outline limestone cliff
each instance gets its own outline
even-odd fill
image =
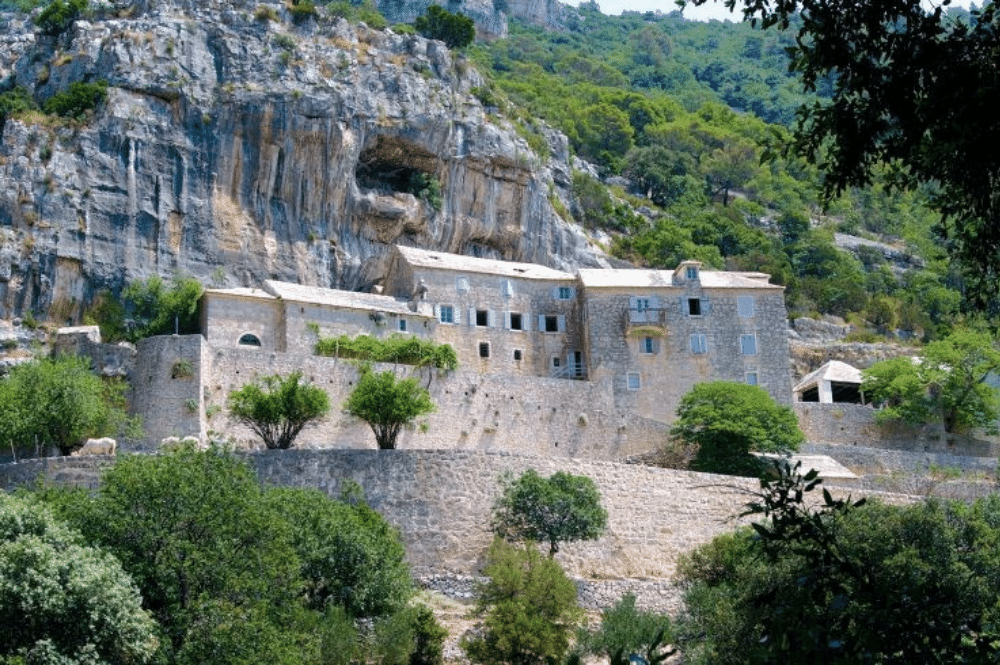
[[[603,261],[578,227],[559,218],[549,197],[565,196],[570,174],[566,137],[549,133],[550,154],[537,156],[507,122],[487,115],[471,91],[483,82],[470,62],[436,42],[322,17],[295,23],[284,5],[220,1],[201,3],[166,0],[152,4],[124,4],[109,9],[110,17],[77,22],[61,37],[41,36],[24,15],[0,15],[0,90],[23,85],[40,103],[75,81],[108,80],[108,98],[91,117],[77,123],[39,114],[21,114],[7,120],[0,133],[0,319],[31,312],[61,321],[74,318],[100,288],[116,290],[131,279],[182,272],[219,285],[254,284],[267,277],[346,289],[365,288],[381,277],[389,244],[396,243],[570,268]],[[414,197],[414,180],[440,187],[440,197]],[[259,20],[261,6],[269,7],[278,20]]]

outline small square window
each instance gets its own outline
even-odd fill
[[[467,277],[458,277],[456,280],[456,290],[461,293],[468,292],[470,289],[470,285],[469,281]]]
[[[401,317],[398,321],[398,330],[401,332],[406,332],[407,330],[407,320],[402,318]]]
[[[513,352],[513,359],[516,361],[521,361],[523,357],[523,352],[519,349],[515,349]]]
[[[487,342],[481,342],[479,345],[479,356],[482,358],[488,358],[490,355],[490,344]]]
[[[650,308],[650,300],[647,298],[636,298],[635,303],[636,311],[641,312],[647,312]]]
[[[560,357],[557,356],[552,358],[552,365],[555,369],[556,368],[560,367],[561,361]]]
[[[737,299],[737,305],[738,313],[741,318],[753,318],[755,311],[755,302],[753,296],[739,296]]]
[[[453,306],[449,305],[441,305],[439,309],[439,318],[440,322],[445,323],[454,324],[454,310]]]
[[[689,315],[694,316],[700,316],[702,313],[701,304],[701,300],[698,298],[688,298],[688,305]]]
[[[748,372],[745,376],[745,381],[747,385],[756,386],[758,385],[758,374],[755,372]]]
[[[651,336],[647,336],[642,339],[641,349],[642,347],[642,353],[647,354],[653,354],[655,351],[655,339]]]
[[[563,286],[558,288],[558,298],[561,300],[568,300],[572,298],[572,291],[571,287],[567,287]]]
[[[692,334],[690,337],[691,352],[695,354],[703,354],[707,353],[707,342],[706,335],[702,334]]]
[[[757,355],[756,334],[744,334],[740,336],[740,346],[742,355],[750,356]]]
[[[641,378],[639,372],[630,372],[626,374],[627,389],[630,391],[637,391],[641,389]]]
[[[523,322],[521,313],[516,313],[512,312],[510,315],[510,330],[523,330]]]
[[[686,266],[686,276],[688,280],[698,280],[698,268],[695,266]]]
[[[558,316],[554,315],[546,315],[544,318],[545,328],[545,332],[559,332],[558,320]]]
[[[476,310],[476,326],[485,327],[489,326],[489,314],[488,310]]]

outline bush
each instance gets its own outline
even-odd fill
[[[54,36],[60,35],[68,29],[71,25],[88,7],[88,0],[53,0],[36,18],[35,23],[44,34]]]
[[[17,86],[11,90],[0,93],[0,128],[3,125],[7,118],[16,114],[38,109],[36,104],[27,89],[21,86]]]
[[[122,334],[127,341],[135,342],[149,336],[177,333],[182,334],[199,333],[198,304],[203,290],[199,280],[176,275],[169,284],[155,274],[144,281],[131,282],[122,292],[123,307],[118,307],[112,303],[106,303],[105,307],[94,312],[100,325],[103,339],[115,342]]]
[[[576,603],[576,587],[555,560],[543,556],[534,545],[517,548],[498,538],[490,547],[484,574],[490,579],[480,586],[475,614],[483,620],[483,633],[476,637],[463,640],[462,647],[471,661],[485,665],[498,665],[502,663],[517,663],[523,665],[559,663],[568,649],[571,632],[582,615]]]
[[[317,17],[318,13],[317,9],[311,0],[293,0],[293,4],[289,9],[293,22],[297,23],[301,23]]]
[[[46,113],[74,119],[80,119],[87,113],[95,108],[107,98],[107,81],[98,81],[93,83],[74,82],[70,84],[67,90],[56,94],[43,103],[43,109]]]
[[[443,41],[450,49],[463,48],[474,42],[476,33],[474,21],[461,13],[452,13],[437,5],[431,4],[424,14],[416,19],[415,28],[425,38]]]
[[[403,426],[411,424],[418,416],[433,412],[436,408],[431,400],[429,392],[417,383],[414,378],[398,379],[392,371],[376,373],[366,366],[361,369],[360,379],[344,405],[346,411],[368,423],[374,432],[379,450],[390,450],[395,448],[398,435]]]
[[[599,630],[593,633],[582,631],[578,636],[576,649],[585,653],[605,656],[612,659],[633,654],[645,654],[647,662],[654,662],[670,654],[660,652],[661,648],[674,640],[673,626],[669,616],[635,609],[635,594],[627,594],[612,608],[602,612],[602,622]]]

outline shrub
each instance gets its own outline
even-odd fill
[[[94,109],[107,98],[107,81],[98,81],[93,83],[74,82],[70,84],[67,90],[56,94],[43,103],[43,110],[47,113],[79,120],[88,112]]]
[[[473,20],[460,13],[453,13],[437,5],[431,4],[424,14],[416,19],[415,28],[423,37],[442,41],[450,48],[464,48],[474,41],[476,32]]]
[[[289,9],[293,22],[297,23],[301,23],[317,17],[318,13],[317,9],[311,0],[298,0],[293,2]]]
[[[291,447],[295,439],[304,428],[325,415],[329,410],[329,398],[322,388],[301,382],[302,372],[296,371],[284,378],[278,375],[264,377],[260,381],[244,385],[241,389],[231,392],[229,396],[231,413],[236,420],[252,429],[264,442],[268,449],[286,449]]]
[[[35,23],[44,35],[56,36],[66,31],[71,25],[88,7],[87,0],[54,0],[35,18]]]
[[[450,344],[441,344],[415,337],[395,334],[386,339],[378,339],[364,334],[353,338],[345,335],[319,339],[313,349],[317,355],[375,362],[389,362],[415,365],[419,367],[428,366],[446,370],[454,370],[458,367],[457,354]]]
[[[259,5],[254,12],[254,19],[260,22],[270,22],[277,21],[279,17],[275,9],[266,5]]]

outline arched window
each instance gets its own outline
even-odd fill
[[[242,335],[239,339],[239,344],[244,345],[260,347],[261,345],[260,339],[256,335],[249,333],[247,333]]]

